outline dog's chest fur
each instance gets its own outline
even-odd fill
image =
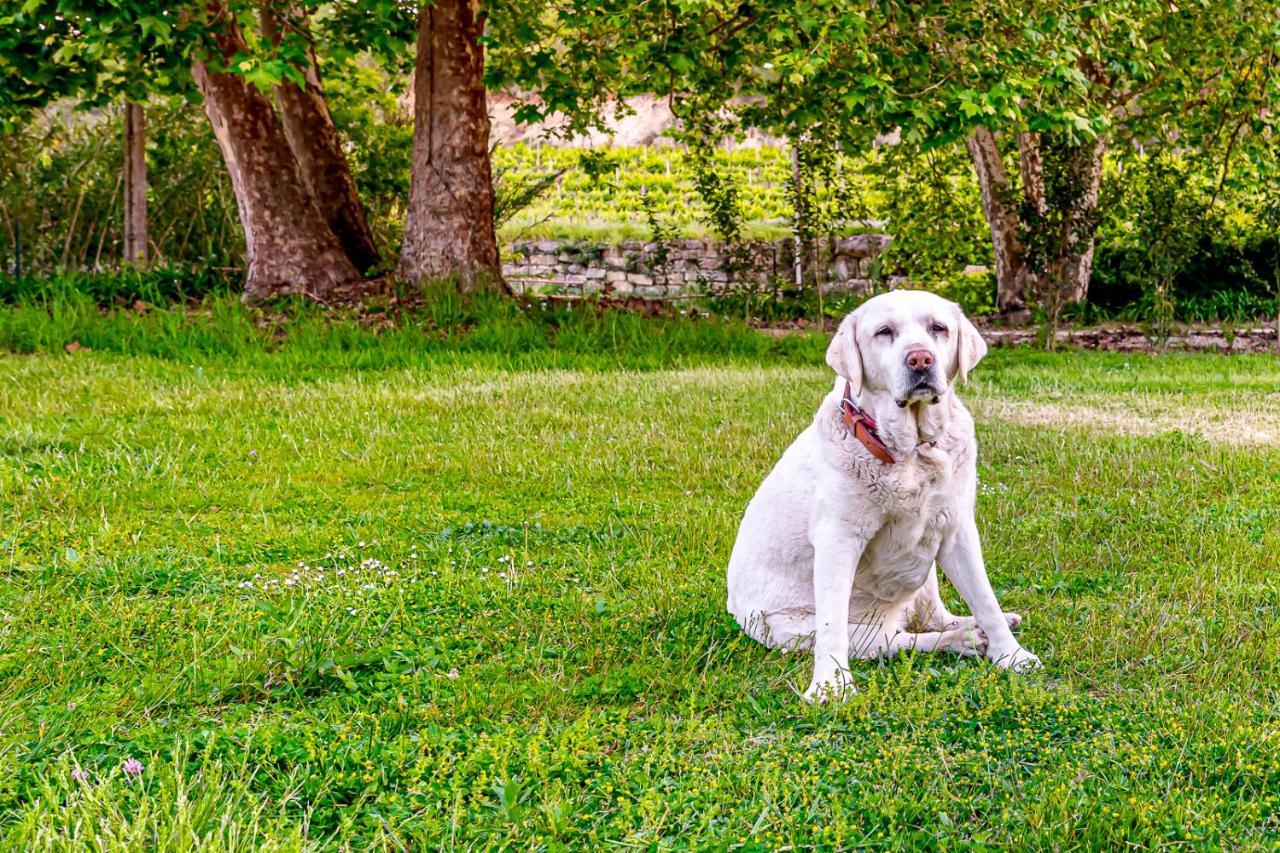
[[[952,448],[944,449],[951,442],[942,442],[939,447],[918,449],[892,466],[882,467],[869,484],[885,514],[882,526],[870,540],[855,574],[855,588],[883,601],[898,602],[914,594],[924,582],[939,550],[944,533],[954,524],[955,503],[953,479],[958,475]]]

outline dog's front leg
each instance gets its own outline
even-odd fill
[[[940,566],[970,608],[977,625],[987,638],[987,657],[998,665],[1019,672],[1031,671],[1041,665],[1038,658],[1023,647],[1013,635],[1009,622],[1000,607],[987,575],[976,525],[971,519],[964,519],[944,537],[938,559]]]
[[[853,691],[849,678],[849,619],[850,599],[855,571],[866,545],[867,539],[829,522],[819,525],[813,532],[814,561],[813,572],[815,611],[814,665],[812,681],[804,695],[807,700],[821,702],[831,698],[839,698],[847,691]]]

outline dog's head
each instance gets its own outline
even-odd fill
[[[827,363],[841,376],[851,382],[855,396],[865,387],[873,391],[887,393],[902,407],[916,400],[933,401],[948,392],[955,380],[965,381],[968,372],[985,356],[987,347],[980,334],[956,304],[927,291],[897,290],[872,297],[843,320],[827,351]]]

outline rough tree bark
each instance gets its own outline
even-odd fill
[[[1061,280],[1067,302],[1081,302],[1087,297],[1095,246],[1098,221],[1098,206],[1106,139],[1100,136],[1095,141],[1071,147],[1063,164],[1065,184],[1077,190],[1072,195],[1062,228],[1061,244],[1063,248]]]
[[[463,290],[493,288],[507,291],[502,281],[493,216],[494,200],[489,157],[489,124],[483,79],[484,55],[479,40],[485,26],[478,0],[436,0],[419,11],[415,78],[414,133],[411,188],[398,276],[415,284],[423,280],[453,278]]]
[[[123,234],[123,259],[130,262],[144,262],[148,255],[147,181],[145,153],[145,119],[142,105],[126,101],[125,116],[123,180],[124,197]]]
[[[258,301],[278,295],[303,294],[323,301],[338,289],[360,279],[360,275],[314,203],[270,101],[259,90],[237,74],[212,70],[202,60],[193,64],[194,78],[205,100],[206,111],[231,178],[245,235],[248,267],[244,293],[245,301]],[[215,0],[208,7],[213,39],[225,60],[248,48],[237,25],[221,4]]]
[[[1017,137],[1022,200],[1016,205],[1009,179],[994,133],[979,127],[969,138],[968,145],[981,191],[984,213],[991,230],[997,273],[997,306],[1007,313],[1025,308],[1029,297],[1052,299],[1056,307],[1066,303],[1083,301],[1087,295],[1095,243],[1102,163],[1106,145],[1104,137],[1081,145],[1055,144],[1046,175],[1045,140],[1037,133],[1022,132]]]
[[[286,79],[274,88],[287,141],[301,170],[303,179],[317,207],[356,268],[362,273],[377,264],[380,258],[329,108],[317,70],[314,52],[308,48],[309,62],[305,72],[305,87]],[[278,44],[282,34],[275,14],[269,9],[263,9],[260,15],[265,38]],[[299,18],[292,24],[305,28],[305,19]]]
[[[1016,311],[1025,307],[1027,270],[1026,259],[1019,232],[1020,222],[1017,209],[1014,203],[1009,178],[993,133],[985,128],[977,128],[967,141],[980,189],[984,214],[990,229],[994,253],[997,277],[997,307],[1004,312]]]

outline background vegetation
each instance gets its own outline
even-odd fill
[[[498,197],[511,203],[498,233],[504,242],[549,237],[601,242],[654,238],[650,214],[675,235],[717,239],[720,231],[696,181],[702,161],[736,190],[744,239],[781,239],[792,233],[791,156],[782,145],[721,148],[703,154],[683,146],[582,148],[522,143],[494,148]],[[0,293],[12,294],[37,286],[35,279],[62,273],[99,298],[137,298],[118,275],[99,276],[121,266],[120,109],[105,107],[89,115],[61,108],[45,111],[40,120],[7,130],[0,155],[0,259],[10,281],[0,274]],[[959,299],[975,314],[993,310],[991,278],[958,275],[968,265],[991,266],[990,242],[971,165],[962,145],[922,151],[903,145],[885,146],[856,157],[835,154],[822,163],[813,195],[826,206],[825,229],[832,234],[882,229],[895,237],[880,274],[900,274]],[[1173,227],[1189,244],[1167,270],[1171,286],[1167,308],[1180,320],[1241,322],[1275,315],[1277,241],[1269,216],[1268,180],[1249,159],[1236,158],[1226,165],[1193,149],[1176,156],[1178,195],[1186,200]],[[159,291],[199,294],[242,273],[243,240],[226,173],[199,107],[183,99],[156,100],[148,109],[152,256],[173,271],[154,273]],[[329,83],[330,100],[382,255],[394,258],[404,217],[412,136],[410,119],[380,70],[362,67],[364,71]],[[1101,192],[1105,201],[1088,304],[1071,310],[1080,319],[1154,320],[1157,314],[1144,221],[1149,157],[1134,151],[1108,159]],[[28,285],[14,281],[18,236]]]

